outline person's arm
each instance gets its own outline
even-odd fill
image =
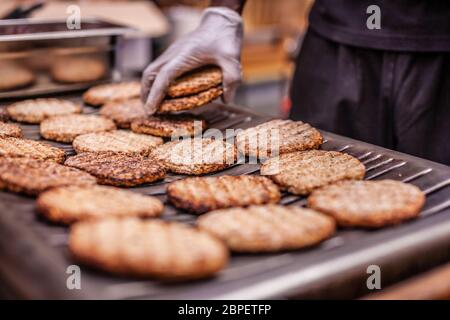
[[[212,6],[204,11],[199,27],[192,32],[178,39],[159,57],[146,68],[142,77],[142,90],[141,97],[148,115],[154,114],[165,96],[166,89],[175,78],[189,71],[205,65],[217,65],[222,69],[224,94],[223,98],[225,102],[231,102],[241,78],[241,71],[240,58],[243,35],[242,20],[240,16],[245,0],[212,0]]]
[[[212,7],[226,7],[231,9],[241,14],[247,0],[211,0],[210,5]]]

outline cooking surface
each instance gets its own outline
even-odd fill
[[[81,266],[81,290],[67,290],[66,285],[66,267],[77,263],[70,259],[67,250],[67,228],[60,226],[52,225],[35,215],[34,199],[0,191],[0,278],[9,288],[11,295],[32,298],[164,298],[203,299],[220,298],[271,298],[304,295],[335,285],[338,280],[346,280],[346,286],[365,286],[368,266],[374,264],[379,265],[387,279],[393,279],[416,262],[427,259],[431,260],[434,253],[447,252],[450,245],[450,172],[449,167],[331,134],[323,133],[326,141],[321,149],[346,152],[360,159],[367,168],[366,179],[395,179],[415,184],[427,194],[427,202],[419,219],[398,226],[375,231],[346,229],[338,231],[335,236],[316,247],[300,251],[258,255],[233,255],[229,266],[214,279],[180,284],[169,284],[158,281],[116,277]],[[252,127],[270,119],[247,111],[217,104],[212,104],[194,111],[202,114],[210,123],[210,127],[219,129]],[[166,202],[165,190],[168,183],[185,176],[169,174],[163,182],[131,189],[137,192],[154,195]],[[212,175],[227,175],[259,174],[259,164],[241,164]],[[185,214],[167,204],[163,219],[194,224],[196,216]],[[305,198],[284,193],[281,204],[305,205]],[[39,127],[35,125],[21,125],[26,138],[39,139]],[[56,146],[66,149],[69,155],[74,154],[72,146],[50,142]],[[99,110],[86,106],[85,113],[93,113]]]

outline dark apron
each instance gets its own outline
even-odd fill
[[[304,41],[298,60],[291,93],[293,106],[290,118],[307,122],[321,129],[450,165],[450,53],[407,53],[361,48],[342,44],[325,39],[314,31],[309,30]]]

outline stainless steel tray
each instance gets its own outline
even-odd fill
[[[6,295],[13,297],[30,298],[100,298],[123,299],[252,299],[298,297],[307,298],[344,298],[355,297],[366,292],[367,266],[374,264],[380,266],[382,273],[382,286],[386,285],[416,271],[438,263],[450,256],[450,171],[449,167],[325,132],[323,149],[344,151],[359,158],[367,166],[367,179],[394,179],[412,183],[420,187],[427,195],[427,203],[419,219],[398,226],[376,231],[349,229],[341,230],[332,238],[316,247],[301,251],[254,255],[233,255],[230,265],[214,279],[178,284],[169,284],[157,281],[117,277],[82,267],[82,290],[70,290],[66,288],[66,267],[74,263],[66,251],[67,231],[66,227],[51,225],[35,215],[34,199],[6,192],[0,192],[0,278]],[[270,119],[241,108],[213,104],[195,111],[203,114],[210,122],[212,127],[220,129],[251,127]],[[132,189],[135,191],[156,196],[166,202],[165,190],[168,183],[184,176],[168,175],[164,182]],[[196,217],[179,211],[167,204],[163,219],[193,224]],[[214,175],[258,174],[259,165],[244,164],[233,167]],[[284,193],[281,203],[303,206],[306,199]],[[39,139],[38,126],[24,124],[25,137]],[[66,150],[69,154],[73,153],[72,146],[52,143]],[[87,107],[86,112],[91,113],[98,110]]]
[[[15,76],[8,71],[8,66],[23,69],[34,76],[34,82],[24,86],[7,90],[0,90],[0,99],[6,99],[18,97],[25,97],[74,91],[87,88],[94,85],[113,80],[119,80],[121,75],[116,60],[117,49],[120,37],[134,30],[129,28],[95,19],[84,19],[81,23],[81,29],[69,30],[64,20],[18,19],[16,20],[0,20],[0,75],[6,78]],[[55,61],[66,58],[77,59],[93,59],[104,65],[104,74],[89,82],[67,83],[61,82],[54,79],[50,70]]]
[[[45,40],[68,39],[73,38],[77,39],[86,37],[109,36],[124,35],[128,32],[132,31],[132,29],[115,24],[91,18],[85,19],[81,22],[81,29],[75,29],[71,30],[67,28],[66,21],[62,20],[32,19],[24,19],[0,20],[0,42],[37,40]]]

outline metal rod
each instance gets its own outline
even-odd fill
[[[370,180],[385,174],[393,170],[401,167],[405,165],[408,162],[402,162],[379,172],[372,175],[368,177],[366,177],[366,180]],[[391,160],[390,162],[392,162]]]
[[[284,197],[283,198],[280,202],[280,204],[287,205],[295,202],[301,199],[299,198],[301,197],[294,195],[286,195],[288,196]]]
[[[417,173],[402,180],[402,182],[406,183],[410,182],[427,174],[433,171],[433,169],[429,168]]]
[[[390,163],[394,161],[394,159],[392,158],[390,158],[386,160],[377,164],[366,169],[367,172],[370,171],[374,170],[382,166]]]
[[[446,201],[431,208],[424,211],[419,215],[423,217],[442,211],[450,207],[450,199]]]
[[[383,155],[379,154],[378,155],[367,160],[363,161],[363,164],[367,164],[371,162],[375,161],[381,158],[382,156]]]
[[[370,151],[366,153],[361,156],[357,157],[359,159],[357,160],[362,160],[373,154],[373,153],[374,152]]]
[[[426,195],[430,195],[432,193],[449,185],[450,185],[450,179],[448,179],[431,187],[423,191]]]
[[[343,151],[347,150],[353,146],[351,145],[347,145],[338,150],[339,152],[343,152]]]

